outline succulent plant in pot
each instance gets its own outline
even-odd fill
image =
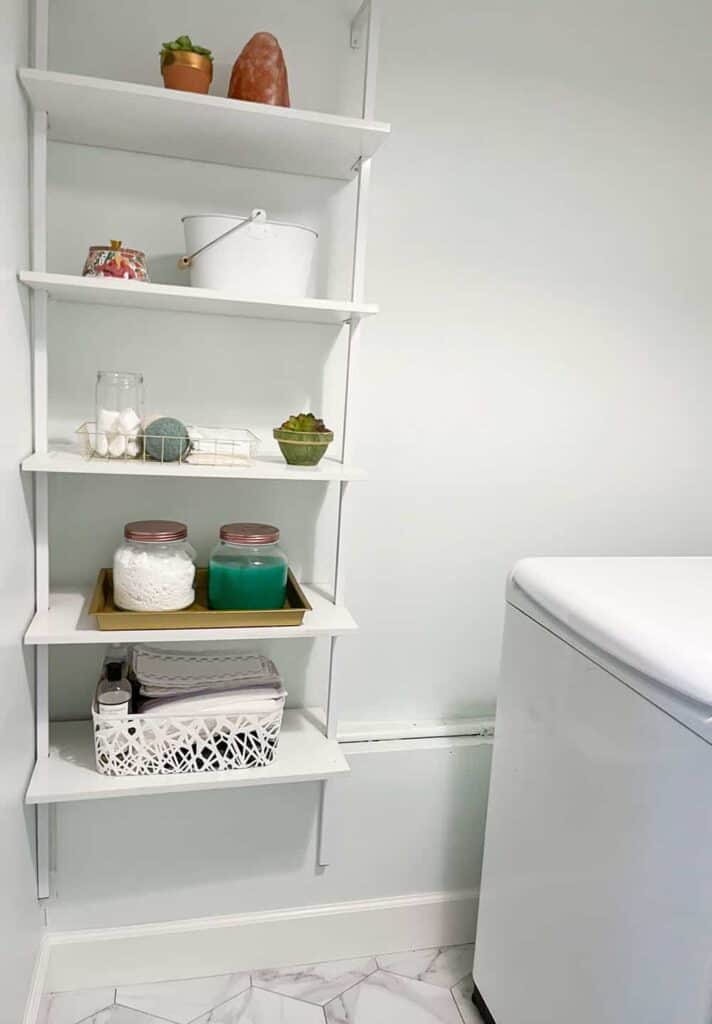
[[[172,41],[163,44],[161,51],[161,70],[166,88],[199,93],[207,94],[213,77],[213,57],[211,51],[193,43],[189,36],[183,35]]]
[[[333,439],[333,432],[328,429],[322,420],[311,413],[302,413],[289,417],[280,427],[273,430],[273,434],[288,465],[303,466],[317,466]]]

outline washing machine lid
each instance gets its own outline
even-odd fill
[[[704,734],[708,734],[712,713],[712,557],[694,557],[531,558],[520,561],[512,571],[508,599],[517,606],[517,593],[523,593],[552,617],[599,650],[648,678],[685,702],[694,702]],[[675,708],[665,707],[675,715]]]

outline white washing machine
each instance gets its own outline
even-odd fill
[[[475,1002],[487,1024],[710,1024],[712,1020],[712,557],[672,558],[550,558],[525,560],[515,567],[509,586],[474,967]]]

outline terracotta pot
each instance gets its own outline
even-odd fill
[[[213,77],[213,63],[209,58],[191,51],[169,51],[161,57],[161,70],[166,88],[203,94],[207,94]]]

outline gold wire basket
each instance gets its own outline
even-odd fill
[[[259,438],[247,428],[192,426],[187,427],[188,438],[180,438],[173,435],[147,434],[137,431],[126,433],[117,430],[110,435],[98,431],[95,421],[86,421],[77,429],[76,434],[80,450],[84,458],[117,461],[143,461],[164,463],[215,466],[250,466],[254,464],[260,442]]]

